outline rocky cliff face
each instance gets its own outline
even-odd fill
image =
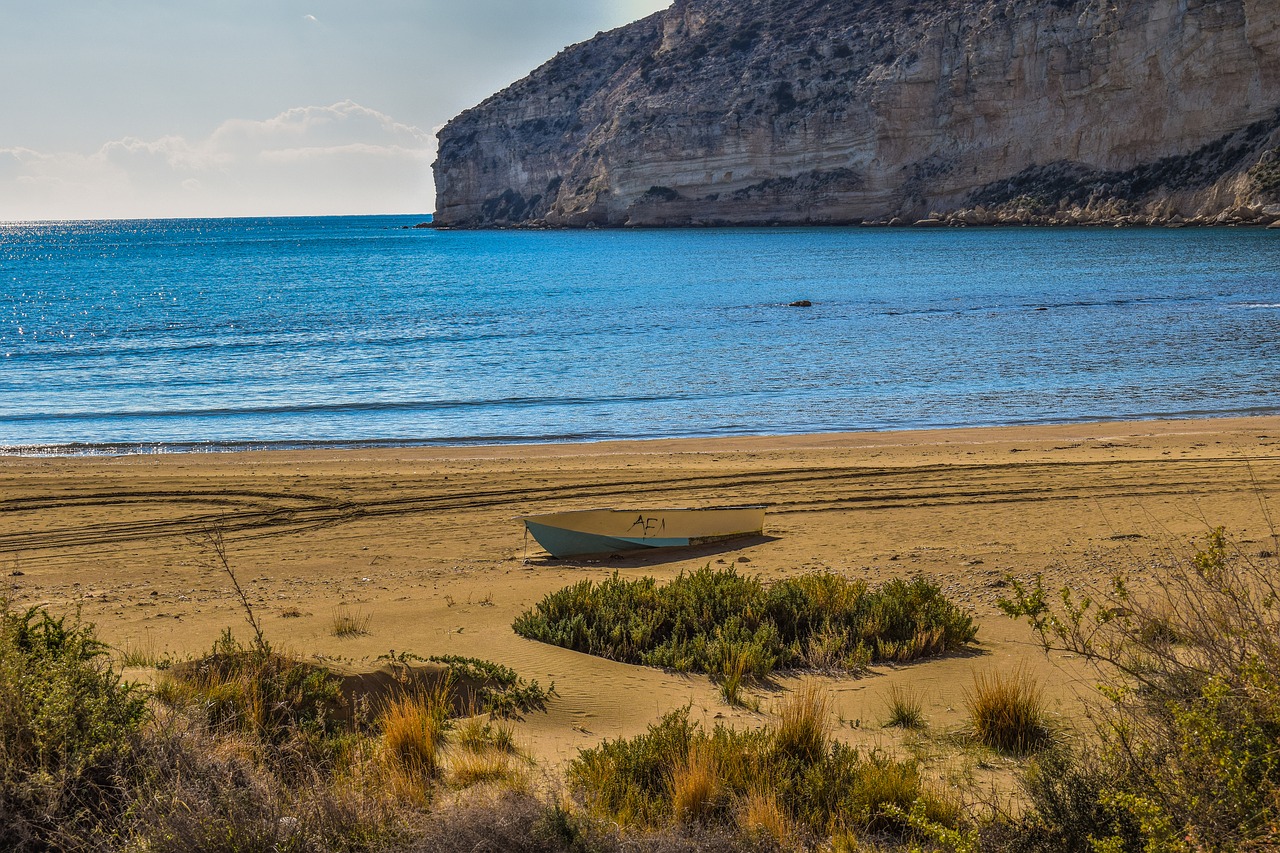
[[[670,9],[565,50],[523,80],[456,118],[441,131],[436,173],[438,225],[468,227],[513,225],[616,226],[947,221],[952,222],[1266,222],[1280,219],[1280,5],[1276,0],[677,0]]]

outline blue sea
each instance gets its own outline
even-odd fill
[[[425,216],[0,223],[0,454],[74,454],[310,447],[588,441],[607,439],[795,433],[1280,413],[1280,232],[1255,230],[801,229],[459,232],[409,228]]]

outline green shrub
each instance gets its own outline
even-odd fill
[[[1136,590],[1119,574],[1107,590],[1089,595],[1065,587],[1054,600],[1039,583],[1014,585],[1014,596],[1002,604],[1009,615],[1026,617],[1046,647],[1079,654],[1097,668],[1104,701],[1097,716],[1101,748],[1099,763],[1109,768],[1107,774],[1089,776],[1090,809],[1122,829],[1098,841],[1111,850],[1237,850],[1275,844],[1280,824],[1280,639],[1280,590],[1275,559],[1254,558],[1230,544],[1221,529],[1211,532],[1204,547],[1172,562]],[[1041,807],[1035,817],[1056,832],[1066,832],[1056,810]],[[1073,801],[1075,792],[1054,801]],[[1089,811],[1075,804],[1071,814]]]
[[[1131,815],[1110,801],[1108,792],[1114,790],[1118,780],[1115,770],[1091,750],[1074,751],[1059,747],[1040,752],[1021,774],[1020,786],[1029,806],[1006,826],[987,825],[988,835],[1003,835],[1001,848],[1022,853],[1095,853],[1097,840],[1110,839],[1113,847],[1120,850],[1143,850],[1143,841],[1139,825]]]
[[[129,771],[143,722],[147,716],[145,692],[125,682],[110,665],[107,646],[96,639],[92,625],[55,618],[37,607],[18,613],[0,604],[0,849],[13,850],[74,846],[77,840],[108,832],[126,805],[118,779]]]
[[[814,668],[858,671],[872,661],[905,661],[955,650],[972,641],[977,632],[971,618],[943,596],[938,586],[923,579],[891,581],[876,589],[833,573],[809,574],[783,580],[767,587],[757,578],[739,575],[732,568],[719,571],[705,567],[660,586],[651,578],[628,581],[616,575],[599,583],[586,580],[551,594],[515,620],[513,627],[521,636],[619,661],[708,673],[729,673],[740,669],[760,678],[779,668]]]
[[[901,834],[907,830],[904,815],[920,800],[930,815],[944,814],[923,791],[915,762],[893,760],[873,751],[867,754],[829,738],[829,722],[817,719],[827,708],[826,700],[805,694],[792,702],[796,707],[776,725],[753,731],[739,731],[719,724],[709,732],[689,720],[688,709],[676,710],[650,726],[647,733],[630,739],[606,740],[600,746],[582,751],[567,770],[570,786],[592,812],[627,826],[658,827],[677,822],[729,829],[739,825],[742,807],[768,790],[773,823],[798,827],[818,838],[829,837],[836,828]]]
[[[554,683],[544,690],[537,680],[527,681],[509,667],[488,660],[452,655],[440,656],[430,656],[427,660],[448,666],[452,679],[465,681],[477,686],[477,707],[471,710],[475,713],[488,713],[501,718],[510,718],[534,711],[544,711],[548,700],[556,696]],[[404,655],[398,658],[404,663]]]
[[[170,706],[195,708],[203,717],[206,724],[220,731],[237,731],[252,735],[267,744],[279,745],[299,738],[331,738],[346,730],[337,722],[334,712],[341,700],[339,679],[327,669],[275,652],[265,641],[245,646],[226,629],[209,654],[200,660],[176,666],[164,673],[156,695]]]

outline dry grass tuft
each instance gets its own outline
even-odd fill
[[[407,692],[388,701],[380,716],[385,757],[394,768],[410,777],[424,781],[436,778],[440,775],[442,751],[448,724],[449,705],[447,687],[429,693]]]
[[[774,732],[776,750],[811,761],[816,761],[823,755],[832,732],[832,699],[817,681],[809,680],[801,683],[790,697],[782,702],[775,712],[778,719]]]
[[[452,754],[449,761],[449,780],[454,787],[466,788],[481,784],[492,784],[519,790],[527,785],[527,773],[517,757],[510,752],[494,747],[483,747],[478,749],[461,749]]]
[[[514,730],[510,723],[495,720],[486,714],[479,714],[474,712],[456,723],[456,742],[461,748],[475,752],[487,749],[494,749],[511,755],[519,752],[515,744]]]
[[[729,705],[737,707],[747,707],[741,692],[747,668],[747,659],[742,650],[736,649],[726,654],[722,664],[722,669],[719,688],[722,699]]]
[[[168,658],[157,651],[154,636],[149,630],[141,640],[126,640],[117,650],[117,655],[121,666],[128,668],[156,668],[167,662]]]
[[[973,687],[966,697],[972,727],[977,740],[988,747],[1004,752],[1020,755],[1035,751],[1049,744],[1052,735],[1047,723],[1042,687],[1024,670],[1019,668],[1009,672],[987,672],[975,674]]]
[[[893,684],[889,689],[885,697],[886,715],[884,726],[915,730],[925,728],[922,700],[917,693],[899,684]]]
[[[343,638],[368,635],[371,618],[370,614],[354,610],[345,604],[340,604],[335,608],[331,624],[331,632],[334,636]]]
[[[739,829],[751,835],[762,836],[775,842],[781,847],[786,847],[794,832],[794,828],[788,815],[781,805],[775,792],[761,788],[751,790],[739,803],[736,813],[736,822]]]
[[[701,822],[707,819],[716,807],[721,788],[719,763],[711,745],[699,742],[690,746],[687,756],[672,769],[670,781],[672,804],[672,811],[678,821],[686,823]]]

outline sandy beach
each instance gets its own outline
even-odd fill
[[[568,445],[163,455],[108,458],[0,458],[0,570],[11,604],[80,612],[114,646],[182,657],[205,651],[225,627],[247,631],[227,577],[213,563],[201,536],[213,526],[225,534],[229,559],[274,644],[358,668],[389,652],[469,655],[504,663],[559,692],[546,714],[532,714],[517,729],[524,747],[552,768],[601,739],[638,733],[665,711],[690,703],[696,717],[759,722],[761,715],[723,705],[709,679],[620,664],[518,638],[509,628],[514,617],[552,590],[584,578],[651,575],[662,579],[709,563],[772,578],[821,568],[874,581],[925,573],[976,614],[981,630],[974,654],[877,670],[865,679],[831,679],[846,738],[892,748],[896,736],[879,727],[884,694],[891,683],[908,684],[924,698],[926,715],[935,729],[961,724],[964,692],[976,670],[1024,664],[1045,682],[1055,713],[1074,717],[1090,678],[1070,661],[1044,656],[1025,627],[1000,615],[993,603],[1006,591],[1004,577],[1044,574],[1048,583],[1103,581],[1117,565],[1141,574],[1151,557],[1221,524],[1249,550],[1274,548],[1262,507],[1280,487],[1280,417]],[[548,560],[515,519],[519,514],[607,506],[696,506],[769,503],[764,538],[719,547],[572,562]],[[332,635],[333,616],[339,606],[368,619],[368,635],[347,638]]]

